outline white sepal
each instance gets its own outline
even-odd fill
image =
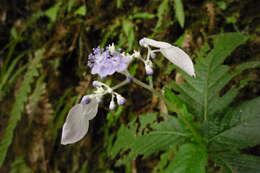
[[[144,38],[140,40],[139,43],[141,46],[145,47],[152,46],[158,48],[167,48],[173,46],[170,44],[165,42],[157,41],[152,39],[146,38]]]
[[[193,63],[188,55],[181,49],[177,47],[173,46],[166,48],[162,48],[160,49],[162,54],[171,62],[177,66],[185,72],[191,76],[196,77]]]
[[[87,133],[89,125],[89,120],[93,119],[96,115],[98,111],[98,106],[99,102],[97,98],[92,95],[88,95],[84,96],[80,104],[77,104],[73,106],[70,110],[65,122],[63,126],[61,144],[65,145],[74,143],[82,139]],[[87,99],[86,98],[90,100],[87,102],[83,99]]]
[[[62,130],[62,135],[61,144],[65,145],[74,143],[82,139],[86,134],[88,130],[89,125],[89,121],[88,117],[83,114],[83,104],[77,104],[71,108],[64,124]]]
[[[144,38],[139,41],[139,43],[140,45],[146,47],[152,46],[158,48],[159,48],[160,52],[171,62],[187,73],[191,76],[196,77],[193,63],[190,58],[183,50],[168,43],[154,40],[148,38]]]

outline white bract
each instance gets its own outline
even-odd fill
[[[82,139],[86,134],[88,130],[89,124],[89,120],[93,119],[96,115],[98,110],[98,105],[99,103],[97,98],[90,95],[89,96],[90,98],[89,103],[85,104],[83,100],[84,98],[83,96],[82,102],[73,106],[69,112],[69,113],[63,126],[61,144],[65,145],[68,144],[74,143]]]
[[[152,54],[159,51],[171,62],[184,71],[191,76],[196,77],[193,63],[190,58],[183,50],[168,43],[154,40],[148,38],[144,38],[139,41],[139,44],[144,47],[148,48],[148,55]],[[160,48],[157,50],[149,50],[151,49],[150,46],[157,48]]]

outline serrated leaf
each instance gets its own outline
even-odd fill
[[[145,123],[149,123],[150,126],[153,130],[143,135],[139,134],[136,134],[137,126],[134,119],[130,124],[130,128],[123,126],[120,129],[118,133],[118,137],[114,145],[111,150],[112,157],[115,157],[116,153],[123,152],[130,150],[128,154],[117,162],[117,165],[128,162],[133,159],[139,155],[146,157],[152,154],[161,150],[165,150],[172,145],[179,143],[186,135],[181,129],[178,121],[176,118],[169,116],[167,120],[159,123],[155,123],[151,124],[153,121],[148,118],[149,113],[146,118],[142,120],[143,122],[141,126],[143,129]],[[156,118],[150,118],[154,120]]]
[[[240,73],[244,70],[250,68],[254,68],[255,65],[250,64],[239,67],[235,70],[230,72],[230,68],[225,65],[221,65],[226,58],[240,45],[246,41],[248,37],[240,33],[227,33],[214,36],[214,47],[207,56],[205,56],[206,51],[203,49],[203,53],[199,54],[202,57],[198,57],[195,67],[196,74],[196,78],[193,78],[185,74],[183,76],[187,83],[181,84],[177,84],[174,82],[170,83],[172,87],[180,92],[179,98],[180,98],[188,105],[193,109],[195,114],[196,114],[202,119],[206,120],[215,113],[222,110],[229,105],[238,92],[233,91],[225,93],[228,94],[220,98],[219,94],[221,90],[234,76]],[[218,106],[214,106],[221,100],[222,103]]]
[[[239,173],[259,173],[260,171],[260,157],[255,156],[251,155],[242,154],[232,153],[222,153],[217,155],[217,157],[221,159],[225,164],[228,168],[232,170],[232,172]]]
[[[181,145],[173,160],[169,165],[164,172],[167,173],[204,173],[206,172],[207,158],[207,154],[206,150],[202,146],[192,143],[187,143],[182,145]]]
[[[225,116],[223,120],[222,125],[225,123],[227,128],[223,132],[212,138],[212,143],[220,143],[230,145],[232,145],[233,147],[242,148],[240,149],[254,146],[258,144],[260,144],[260,125],[259,127],[260,121],[260,111],[259,107],[260,103],[260,97],[255,98],[255,99],[245,102],[240,105],[236,107],[231,109]]]
[[[179,23],[182,28],[184,27],[185,20],[185,16],[184,11],[182,0],[174,0],[175,8],[175,14],[177,19]]]
[[[172,146],[174,147],[170,147],[170,149],[165,152],[164,153],[160,155],[160,159],[157,165],[156,166],[155,168],[154,166],[153,173],[162,172],[163,172],[164,169],[167,165],[170,159],[171,161],[173,156],[175,149],[176,151],[176,147]]]

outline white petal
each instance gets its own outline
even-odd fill
[[[194,66],[192,61],[188,55],[181,49],[177,47],[173,46],[172,46],[168,48],[161,48],[161,53],[170,61],[181,69],[187,73],[191,76],[195,76]]]
[[[147,45],[152,46],[158,48],[167,48],[173,46],[170,44],[165,42],[157,41],[152,39],[146,38],[144,38],[140,40],[139,43],[141,46],[147,47]]]
[[[92,97],[90,101],[90,103],[86,104],[82,104],[83,109],[82,107],[83,112],[82,112],[86,117],[89,120],[93,119],[96,115],[98,111],[98,107],[99,103],[98,99],[96,97]]]
[[[61,144],[65,145],[68,144],[74,143],[82,139],[86,134],[88,130],[89,124],[89,117],[85,116],[83,113],[83,104],[75,104],[77,105],[73,106],[69,112],[69,113],[63,126]]]

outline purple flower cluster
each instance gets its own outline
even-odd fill
[[[110,47],[106,47],[106,49],[97,47],[93,49],[93,53],[91,53],[88,57],[89,60],[88,65],[91,69],[91,74],[97,74],[102,78],[106,77],[106,76],[114,74],[116,72],[122,72],[127,69],[129,62],[130,64],[131,58],[128,56],[124,56],[118,51],[114,49],[111,50]]]

